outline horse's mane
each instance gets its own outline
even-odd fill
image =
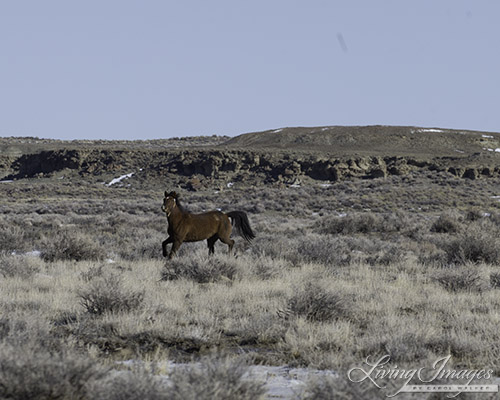
[[[173,196],[171,197],[175,198],[177,207],[183,212],[188,212],[184,206],[182,204],[181,199],[180,201],[179,196],[175,191],[168,193],[168,196]]]
[[[176,198],[176,204],[179,209],[183,212],[188,212],[181,202],[179,198],[177,196]]]

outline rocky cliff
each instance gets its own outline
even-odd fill
[[[132,172],[144,179],[172,179],[193,189],[208,183],[213,184],[231,182],[290,184],[302,180],[335,181],[347,179],[367,179],[382,178],[392,175],[405,175],[417,172],[432,172],[448,174],[452,177],[475,179],[500,176],[500,152],[496,152],[497,135],[483,134],[474,132],[465,134],[449,133],[433,136],[428,132],[417,133],[415,128],[403,131],[389,130],[385,136],[378,129],[370,134],[354,128],[342,133],[335,129],[328,135],[326,129],[320,129],[321,135],[311,137],[311,133],[298,131],[294,129],[244,135],[222,143],[212,143],[208,146],[155,146],[145,142],[123,146],[112,146],[107,143],[88,143],[76,146],[73,142],[57,142],[57,146],[30,147],[30,151],[0,154],[0,177],[7,179],[17,179],[54,176],[60,173],[77,175],[83,177],[98,177]],[[404,136],[412,136],[415,146],[406,143],[408,150],[404,151]],[[364,140],[366,145],[353,145]],[[439,151],[438,146],[449,149]]]

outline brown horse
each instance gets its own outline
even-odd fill
[[[167,244],[173,243],[171,250],[168,256],[170,260],[176,253],[183,242],[194,242],[207,239],[209,254],[214,254],[214,245],[218,239],[228,245],[230,255],[235,241],[230,238],[233,223],[243,238],[250,242],[255,236],[250,226],[247,215],[241,211],[233,211],[228,213],[224,213],[219,211],[212,211],[199,214],[193,214],[184,210],[179,201],[179,195],[175,192],[167,193],[165,190],[165,195],[161,209],[166,213],[168,221],[168,232],[169,236],[166,240],[162,242],[163,256],[167,257]]]

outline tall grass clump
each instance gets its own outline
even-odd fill
[[[119,276],[113,274],[109,274],[92,281],[87,289],[81,291],[79,295],[82,305],[89,314],[101,315],[107,312],[127,312],[139,308],[143,302],[144,296],[144,291],[137,292],[124,288]]]
[[[448,291],[453,292],[463,291],[478,292],[483,291],[484,285],[480,275],[473,265],[467,265],[458,269],[452,268],[448,268],[436,273],[433,279]]]
[[[49,352],[41,348],[26,348],[10,346],[5,344],[0,346],[0,394],[0,398],[16,400],[35,399],[60,399],[89,400],[94,398],[89,388],[90,384],[104,376],[107,371],[98,365],[90,358],[86,358],[67,352],[57,353]]]
[[[245,400],[262,399],[265,392],[264,384],[243,378],[248,368],[239,360],[222,359],[212,358],[207,358],[202,360],[199,365],[193,364],[184,369],[177,368],[170,377],[172,384],[170,391],[170,399],[175,400],[193,399],[204,400],[214,399],[225,400],[231,400],[236,399]]]
[[[109,374],[103,379],[95,382],[90,388],[95,399],[104,400],[134,400],[138,399],[157,400],[168,400],[172,398],[166,381],[143,368],[130,371],[115,371]]]
[[[13,251],[18,251],[24,249],[24,231],[19,226],[10,224],[5,221],[0,221],[0,253],[3,252],[9,253]]]
[[[368,379],[358,382],[354,382],[349,379],[346,371],[342,371],[337,377],[320,377],[311,379],[307,382],[303,391],[297,395],[296,400],[326,400],[337,399],[348,400],[352,399],[361,400],[380,400],[387,399],[399,390],[401,386],[398,380],[385,379],[377,381],[377,383],[384,386],[379,388]],[[394,398],[405,400],[422,398],[412,394],[400,393]],[[362,379],[362,377],[352,373],[353,380]],[[434,399],[434,397],[427,397],[427,399]]]
[[[277,312],[278,314],[286,317],[295,316],[300,316],[310,321],[323,322],[336,320],[340,318],[352,318],[353,316],[345,296],[325,289],[316,283],[308,282],[302,289],[297,291],[293,296],[288,299],[286,310]]]
[[[292,250],[285,254],[285,258],[295,263],[306,262],[315,262],[330,265],[349,265],[352,261],[352,249],[348,244],[344,238],[341,238],[325,235],[309,234],[297,243],[295,249]]]
[[[161,273],[161,280],[176,280],[182,278],[192,280],[199,283],[205,283],[216,282],[224,279],[231,280],[235,278],[238,269],[235,260],[224,256],[220,256],[202,257],[198,255],[193,256],[177,257],[167,261]]]
[[[490,274],[490,283],[491,287],[496,288],[500,288],[500,273],[496,272]]]
[[[26,279],[32,276],[36,273],[39,272],[40,268],[36,261],[33,257],[14,255],[6,256],[8,255],[0,255],[0,276],[6,277],[13,277],[17,276],[23,279]]]
[[[106,252],[104,248],[100,246],[97,242],[88,235],[81,232],[68,231],[64,232],[60,232],[45,239],[43,244],[42,257],[45,261],[49,262],[69,260],[77,261],[86,260],[103,260],[106,256]]]

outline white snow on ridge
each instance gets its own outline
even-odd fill
[[[494,137],[490,135],[488,135],[482,134],[484,135],[480,135],[484,138],[489,138],[493,139]]]
[[[425,128],[423,129],[418,129],[418,132],[430,132],[439,133],[444,131],[440,129],[429,128]]]
[[[277,133],[283,131],[283,129],[277,129],[275,130],[274,130],[270,133]]]
[[[133,172],[125,175],[123,175],[117,178],[115,178],[106,185],[109,186],[110,186],[114,184],[118,183],[124,179],[132,177],[134,174]]]

